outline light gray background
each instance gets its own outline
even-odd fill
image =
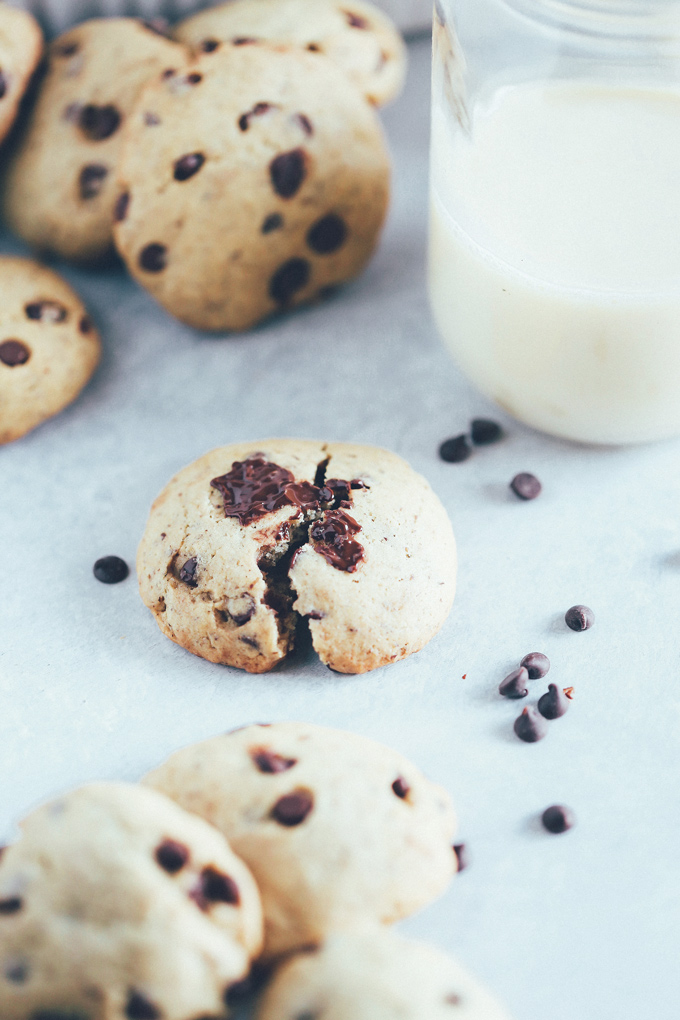
[[[518,1020],[677,1020],[680,1008],[679,739],[680,487],[678,442],[637,449],[586,448],[550,440],[502,416],[464,381],[441,346],[431,321],[425,293],[429,48],[424,40],[412,46],[412,66],[406,96],[384,114],[396,162],[394,203],[380,252],[365,275],[329,303],[265,326],[251,335],[221,339],[198,334],[171,320],[121,272],[96,275],[63,269],[87,299],[104,336],[105,361],[90,387],[74,407],[27,438],[0,450],[0,841],[28,808],[57,791],[94,778],[136,779],[173,749],[250,720],[303,719],[359,731],[399,748],[451,790],[474,861],[442,900],[405,925],[405,929],[455,952],[506,1001]],[[151,501],[173,472],[211,447],[235,441],[286,435],[376,443],[396,450],[427,476],[451,513],[460,547],[460,589],[450,620],[426,649],[408,660],[362,677],[343,677],[304,657],[267,676],[251,676],[196,659],[164,638],[138,598],[134,577],[114,588],[96,583],[90,570],[96,557],[116,552],[132,564]],[[497,696],[497,682],[530,650],[546,651],[553,663],[550,679],[576,688],[572,708],[537,746],[514,738],[511,725],[520,707]],[[438,460],[438,443],[481,413],[505,420],[507,439],[460,466]],[[560,837],[546,835],[536,824],[537,813],[554,801],[569,803],[578,814],[578,828]],[[518,470],[534,470],[545,484],[541,498],[525,505],[508,493],[507,482]],[[597,625],[584,635],[567,631],[562,613],[577,601],[593,606]],[[4,236],[1,250],[19,250]]]

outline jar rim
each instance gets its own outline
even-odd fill
[[[554,28],[582,34],[619,39],[643,38],[651,40],[678,40],[680,36],[680,0],[503,0],[506,4],[532,20],[541,22]]]

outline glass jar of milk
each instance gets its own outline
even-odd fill
[[[437,325],[465,373],[484,392],[519,419],[555,435],[592,443],[623,443],[653,440],[680,433],[680,0],[438,0],[435,12],[431,171],[430,296]]]

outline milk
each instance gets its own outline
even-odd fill
[[[431,302],[438,327],[462,368],[478,387],[519,419],[550,433],[587,442],[617,443],[649,440],[680,433],[680,93],[649,87],[620,88],[584,83],[514,85],[497,92],[493,103],[476,106],[470,138],[457,124],[452,130],[450,111],[436,107],[433,114],[430,263]]]

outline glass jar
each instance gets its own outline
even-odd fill
[[[592,443],[629,443],[680,434],[680,0],[436,0],[434,30],[429,281],[431,302],[438,328],[464,372],[481,390],[520,420],[555,435]]]

